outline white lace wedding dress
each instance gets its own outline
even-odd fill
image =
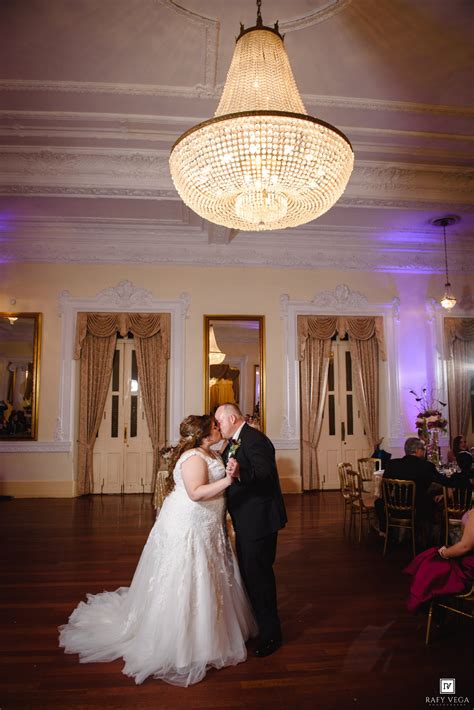
[[[201,681],[209,667],[219,668],[246,660],[245,640],[256,633],[256,626],[224,525],[225,511],[224,494],[210,501],[193,502],[187,495],[181,476],[181,464],[191,456],[202,456],[208,465],[210,482],[217,480],[225,474],[222,462],[194,449],[183,454],[174,469],[175,489],[165,500],[144,548],[130,587],[87,596],[87,603],[81,602],[71,615],[67,624],[60,627],[60,644],[67,653],[79,653],[81,662],[109,661],[122,657],[125,661],[123,672],[141,684],[149,675],[176,685],[185,686]]]

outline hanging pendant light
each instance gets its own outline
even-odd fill
[[[449,215],[444,217],[435,219],[431,221],[431,224],[438,227],[443,227],[444,247],[446,281],[444,294],[440,300],[440,305],[447,310],[451,310],[456,304],[456,299],[452,292],[449,280],[448,269],[447,249],[446,232],[446,227],[458,222],[461,218],[455,215]]]
[[[215,365],[220,364],[225,360],[226,354],[221,351],[218,346],[216,340],[213,325],[210,325],[209,330],[209,365]]]
[[[343,194],[352,171],[354,158],[351,144],[345,135],[336,128],[307,114],[295,82],[277,22],[273,28],[263,25],[260,8],[262,2],[258,0],[256,26],[246,29],[242,25],[222,95],[214,117],[189,129],[174,144],[170,157],[170,170],[174,184],[184,203],[202,217],[214,223],[234,229],[256,231],[280,229],[304,224],[320,216],[332,207]]]

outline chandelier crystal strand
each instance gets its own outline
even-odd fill
[[[217,343],[213,326],[214,325],[210,325],[209,332],[209,364],[214,365],[221,364],[225,360],[226,354],[221,351]]]
[[[222,94],[215,116],[248,111],[282,111],[303,114],[307,114],[295,82],[287,54],[280,36],[269,30],[256,30],[243,34],[237,42]]]
[[[283,42],[276,25],[274,29],[262,25],[259,11],[256,26],[247,30],[241,29],[223,92],[214,118],[192,128],[180,137],[173,147],[170,158],[170,170],[176,189],[185,203],[198,214],[212,222],[234,229],[257,231],[292,227],[309,222],[330,209],[343,193],[353,168],[353,152],[348,139],[336,128],[307,114],[295,83]]]

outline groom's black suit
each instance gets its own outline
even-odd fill
[[[277,610],[276,588],[273,567],[275,556],[278,530],[284,527],[287,519],[283,498],[281,492],[275,458],[275,450],[270,440],[263,433],[244,423],[238,438],[240,445],[234,455],[240,467],[240,480],[233,483],[227,490],[227,503],[236,535],[236,546],[239,565],[244,582],[257,618],[261,642],[266,642],[272,639],[279,641],[282,637]],[[226,462],[229,446],[222,452]]]

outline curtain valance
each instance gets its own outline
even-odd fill
[[[356,317],[352,316],[298,316],[298,325],[299,360],[303,359],[308,337],[324,340],[331,339],[336,332],[341,340],[348,334],[350,339],[364,341],[375,336],[378,344],[381,359],[386,361],[386,356],[383,329],[383,318],[379,316]]]
[[[170,314],[122,313],[77,313],[76,337],[74,359],[80,359],[82,347],[87,334],[90,333],[95,336],[107,338],[117,332],[124,338],[130,331],[137,337],[148,338],[160,333],[162,342],[163,356],[168,360],[170,356],[169,350],[170,330]]]
[[[444,318],[444,326],[447,358],[452,358],[453,354],[453,344],[455,339],[466,341],[474,341],[474,318]]]

